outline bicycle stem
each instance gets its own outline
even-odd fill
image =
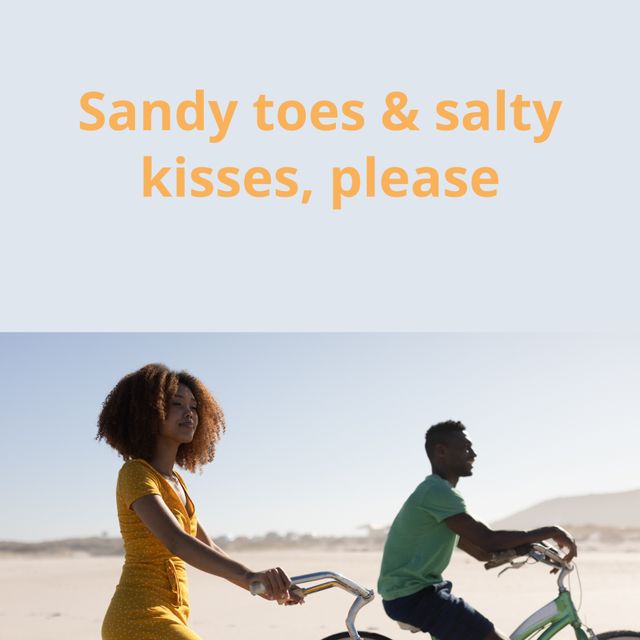
[[[562,567],[557,580],[558,588],[560,592],[564,592],[568,590],[564,585],[564,581],[566,577],[573,569],[572,565],[571,568],[566,567]]]

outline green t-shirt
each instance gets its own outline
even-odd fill
[[[448,565],[459,537],[448,527],[444,519],[467,511],[462,495],[448,482],[436,474],[428,476],[415,490],[407,500],[396,517],[391,527],[385,544],[380,575],[378,583],[378,591],[384,600],[391,600],[413,594],[430,585],[442,581],[442,572]]]

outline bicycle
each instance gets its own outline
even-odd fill
[[[531,640],[537,633],[536,640],[549,640],[567,626],[572,626],[577,640],[627,640],[640,639],[640,632],[624,630],[596,633],[580,621],[577,609],[572,599],[570,591],[565,585],[565,580],[575,568],[575,564],[565,562],[557,549],[542,543],[535,543],[516,550],[510,550],[496,554],[493,559],[484,564],[486,569],[492,569],[508,563],[510,565],[502,570],[499,575],[509,569],[520,569],[532,560],[553,567],[554,571],[559,573],[557,581],[558,587],[558,596],[553,600],[536,611],[523,621],[509,637],[513,640]],[[525,557],[525,560],[517,561],[517,557]]]
[[[565,562],[557,549],[541,543],[535,543],[522,548],[497,553],[489,562],[485,563],[485,568],[490,569],[509,564],[500,574],[509,569],[519,569],[533,560],[550,566],[559,573],[557,581],[558,587],[558,596],[553,600],[536,611],[520,624],[510,636],[510,640],[534,640],[549,640],[567,626],[572,626],[577,640],[640,640],[640,632],[624,630],[604,632],[597,634],[581,622],[569,590],[565,585],[565,580],[575,568],[574,564]],[[386,636],[377,633],[364,631],[360,633],[356,630],[355,619],[360,610],[374,600],[374,591],[361,586],[352,580],[332,571],[324,571],[290,578],[299,594],[305,596],[338,586],[356,597],[348,612],[346,620],[347,631],[327,636],[322,640],[392,640]],[[252,594],[258,594],[264,591],[264,586],[256,582],[251,589]],[[400,623],[401,628],[415,633],[422,630]],[[306,588],[298,586],[307,582],[318,582],[322,580],[326,581]]]

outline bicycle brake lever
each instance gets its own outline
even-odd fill
[[[294,596],[297,597],[304,599],[305,596],[305,592],[303,588],[297,585],[291,585],[293,586],[289,589],[289,593]]]
[[[510,569],[518,569],[525,565],[527,563],[527,559],[519,562],[513,561],[510,561],[509,566],[506,567],[499,572],[497,577],[499,577],[505,572]]]

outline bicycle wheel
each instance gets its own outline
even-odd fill
[[[598,640],[629,640],[640,639],[640,632],[624,630],[618,631],[611,631],[597,634]]]
[[[358,633],[363,640],[392,640],[386,636],[377,633],[371,632],[363,631]],[[340,633],[334,634],[323,639],[324,640],[349,640],[350,638],[348,632],[342,632]]]

